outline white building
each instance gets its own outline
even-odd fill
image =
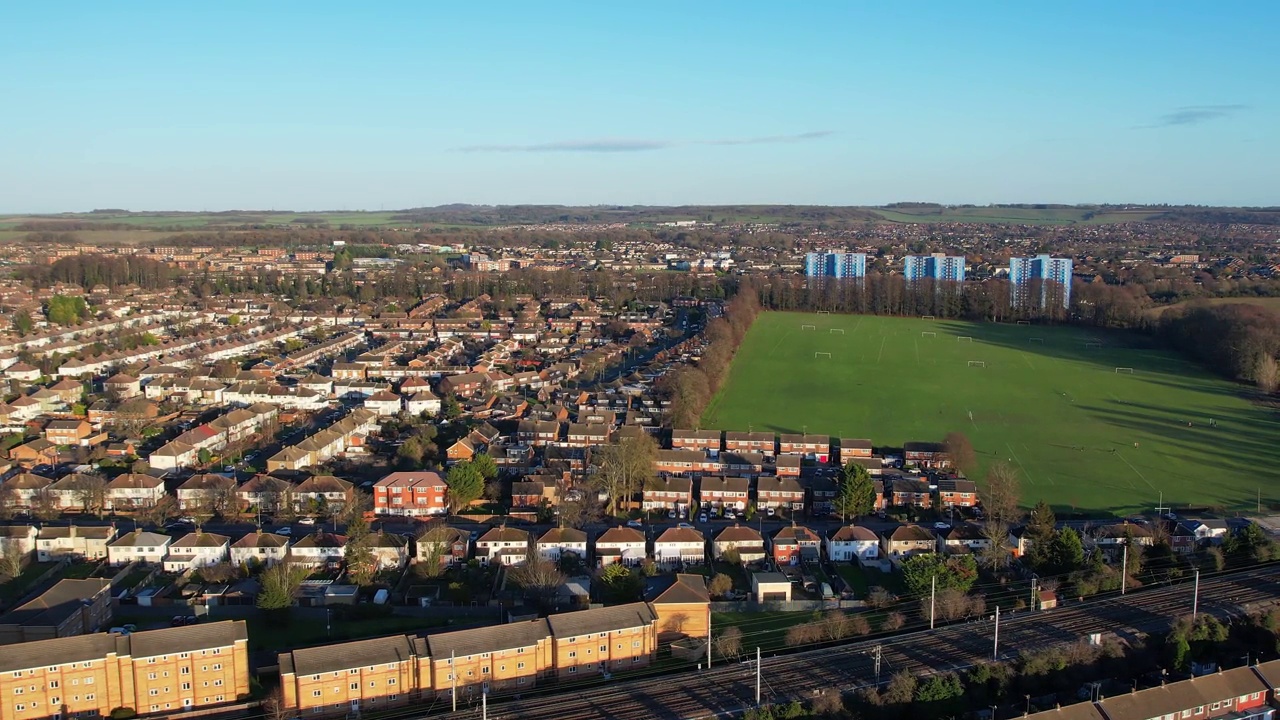
[[[236,565],[252,565],[256,564],[268,567],[286,559],[289,553],[289,540],[286,536],[273,533],[254,532],[249,534],[238,540],[230,546],[230,561]]]
[[[179,572],[218,564],[229,560],[229,551],[230,539],[226,536],[210,533],[192,532],[170,544],[169,551],[163,562],[164,569],[169,572]]]
[[[828,536],[825,543],[828,557],[832,562],[860,561],[858,562],[878,560],[880,549],[880,541],[876,533],[864,527],[853,525],[838,528]]]
[[[530,537],[528,532],[503,526],[491,529],[479,538],[475,544],[476,549],[475,553],[477,560],[485,564],[496,561],[506,565],[517,565],[524,562],[528,554]]]
[[[109,544],[107,549],[109,562],[113,565],[126,565],[133,562],[138,562],[151,565],[159,565],[163,563],[172,540],[170,536],[152,532],[135,530],[121,537]]]
[[[641,531],[627,527],[614,527],[608,529],[598,537],[595,543],[596,561],[597,565],[602,566],[620,562],[627,565],[636,565],[642,562],[647,555],[647,542],[645,536]]]
[[[558,562],[564,553],[573,553],[579,558],[585,560],[587,555],[587,536],[585,532],[572,528],[552,528],[545,533],[537,540],[536,547],[538,553],[544,558],[553,562]]]
[[[676,528],[667,528],[654,542],[654,555],[656,563],[669,565],[674,564],[695,564],[705,562],[706,558],[706,544],[705,539],[701,532],[691,528]]]

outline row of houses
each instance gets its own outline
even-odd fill
[[[361,408],[353,411],[333,425],[317,432],[295,445],[285,447],[266,461],[268,473],[283,470],[301,470],[307,467],[319,465],[332,458],[348,452],[359,451],[363,448],[365,438],[379,426],[377,412]]]
[[[545,618],[424,636],[394,636],[290,651],[278,655],[284,704],[303,717],[361,713],[437,699],[473,700],[486,693],[527,692],[546,682],[606,677],[613,673],[647,667],[657,656],[659,644],[684,637],[703,638],[709,634],[709,597],[702,576],[680,575],[651,601],[557,614]]]
[[[205,473],[190,476],[174,490],[178,509],[185,512],[257,509],[271,514],[287,509],[304,514],[316,512],[318,508],[348,506],[354,499],[356,490],[352,482],[330,475],[312,475],[297,483],[269,475],[257,475],[241,485],[228,475]],[[3,481],[7,508],[26,512],[45,505],[59,511],[83,511],[132,512],[153,507],[167,495],[165,479],[155,475],[139,473],[124,473],[108,480],[96,475],[72,473],[56,480],[36,473],[20,473]]]
[[[169,470],[196,465],[201,451],[213,453],[220,451],[228,445],[248,438],[277,417],[279,410],[275,404],[255,403],[246,408],[236,408],[213,420],[186,431],[151,453],[148,460],[152,468]]]
[[[1206,674],[1141,690],[1137,690],[1028,715],[1027,720],[1215,720],[1219,718],[1234,720],[1273,720],[1280,690],[1280,661],[1270,661]]]

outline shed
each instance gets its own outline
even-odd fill
[[[761,603],[769,602],[790,601],[792,597],[792,583],[784,574],[775,572],[762,572],[760,573],[751,573],[752,593],[756,602]]]

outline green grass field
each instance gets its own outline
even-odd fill
[[[727,382],[703,416],[703,428],[823,433],[838,437],[868,437],[875,445],[900,447],[905,440],[940,441],[949,431],[963,431],[971,439],[983,467],[999,459],[1022,471],[1024,505],[1043,499],[1060,508],[1122,513],[1155,507],[1162,491],[1165,505],[1218,505],[1235,510],[1253,510],[1260,490],[1263,502],[1280,497],[1276,482],[1280,465],[1280,425],[1273,412],[1246,400],[1243,387],[1210,375],[1179,357],[1153,347],[1145,336],[1073,328],[804,313],[762,313],[739,349]],[[1133,368],[1133,374],[1116,373],[1116,367]]]

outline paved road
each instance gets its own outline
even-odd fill
[[[711,670],[644,679],[577,685],[540,697],[517,700],[491,697],[488,717],[516,720],[645,720],[659,718],[686,720],[736,712],[755,704],[754,662],[724,664]],[[919,675],[933,671],[964,668],[994,657],[994,621],[987,620],[908,634],[881,641],[862,641],[790,655],[763,658],[761,700],[770,703],[808,697],[824,688],[854,689],[876,683],[873,655],[878,644],[882,658],[880,680],[904,669]],[[1001,619],[998,655],[1005,660],[1023,651],[1076,642],[1096,632],[1120,635],[1166,631],[1174,618],[1191,613],[1192,583],[1185,581],[1175,585],[1148,588],[1130,593],[1071,604],[1052,611],[1019,614]],[[1241,615],[1245,606],[1280,602],[1280,564],[1230,573],[1213,578],[1201,577],[1199,610],[1224,618]],[[479,709],[469,708],[451,717],[473,717]]]

